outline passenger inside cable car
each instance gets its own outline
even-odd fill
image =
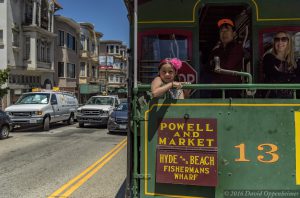
[[[273,37],[272,48],[265,53],[263,57],[263,61],[264,81],[266,83],[297,83],[299,76],[299,69],[295,60],[295,55],[292,36],[288,32],[284,31],[278,31]],[[270,90],[266,92],[265,97],[270,98],[293,98],[293,90]]]
[[[225,73],[219,72],[218,68],[220,68],[232,71],[242,71],[243,60],[244,54],[242,45],[235,41],[235,35],[236,35],[234,22],[229,19],[225,18],[219,20],[217,24],[219,28],[219,32],[220,40],[217,44],[213,49],[209,56],[207,67],[207,71],[210,76],[210,83],[217,84],[221,84],[226,83],[231,84],[242,83],[242,80],[240,76],[227,74]],[[228,91],[227,96],[230,97],[241,97],[241,92],[233,90],[232,91]],[[211,97],[215,98],[216,97],[221,97],[221,91],[213,91]]]
[[[252,31],[249,30],[251,17],[251,10],[249,6],[245,5],[222,6],[220,5],[206,5],[201,10],[199,26],[199,48],[201,53],[200,68],[200,83],[209,84],[213,83],[228,84],[246,83],[250,80],[238,74],[233,74],[229,72],[224,72],[222,73],[216,69],[216,60],[221,69],[239,72],[245,72],[252,74],[252,68],[250,68],[250,56],[251,50],[250,39],[251,35],[248,34]],[[217,91],[209,91],[205,90],[201,92],[200,96],[206,98],[220,98],[222,94],[221,90]],[[242,90],[230,90],[225,92],[225,97],[229,97],[236,98],[245,97],[246,95]]]

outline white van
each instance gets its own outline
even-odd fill
[[[6,108],[5,112],[10,116],[13,126],[20,125],[18,126],[33,125],[42,125],[44,130],[49,130],[49,125],[54,122],[65,121],[69,124],[73,124],[74,120],[77,115],[78,102],[75,96],[68,92],[57,92],[46,90],[48,91],[36,92],[30,92],[22,94],[16,103]]]

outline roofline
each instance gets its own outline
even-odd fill
[[[94,25],[92,23],[88,22],[79,22],[78,24],[81,26],[85,26],[91,28],[89,29],[94,29]]]
[[[80,26],[76,21],[71,18],[69,18],[64,16],[58,15],[53,16],[56,18],[54,19],[58,19],[57,20],[65,22],[79,31],[80,31]]]

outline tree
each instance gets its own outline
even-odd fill
[[[3,69],[5,70],[0,70],[0,99],[4,97],[3,96],[7,94],[7,90],[10,88],[6,87],[2,86],[6,83],[7,83],[7,82],[9,75],[9,69]]]

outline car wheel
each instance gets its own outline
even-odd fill
[[[7,125],[3,125],[0,131],[0,139],[8,138],[9,134],[9,127]]]
[[[79,127],[84,127],[84,123],[83,122],[79,122]]]
[[[67,121],[68,125],[70,125],[74,124],[74,115],[72,113]]]
[[[50,120],[48,115],[44,120],[43,125],[43,130],[45,131],[49,131],[50,125]]]

